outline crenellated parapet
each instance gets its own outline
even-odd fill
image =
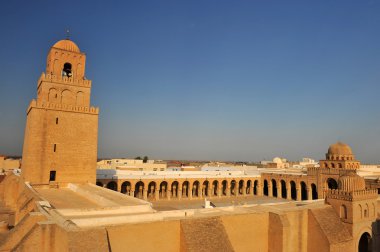
[[[357,200],[362,200],[372,198],[376,198],[378,197],[377,192],[377,190],[366,190],[350,191],[346,191],[335,189],[329,189],[326,194],[327,198],[334,199],[350,201]]]
[[[99,108],[97,107],[93,107],[79,106],[63,104],[55,103],[43,102],[45,101],[39,102],[33,99],[30,104],[27,110],[27,115],[32,108],[52,109],[56,110],[74,112],[92,114],[98,115],[99,113]]]
[[[67,85],[71,85],[85,87],[91,88],[92,82],[91,80],[81,79],[71,77],[55,75],[55,74],[46,73],[42,73],[38,81],[38,88],[41,84],[41,83],[45,81],[58,83]]]

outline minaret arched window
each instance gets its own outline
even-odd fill
[[[65,63],[62,71],[62,76],[64,76],[71,77],[72,75],[72,65],[69,63]]]

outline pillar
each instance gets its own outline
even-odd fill
[[[287,199],[289,200],[293,199],[291,197],[291,185],[290,182],[287,186],[286,190],[287,192]]]
[[[307,188],[307,200],[312,200],[312,189],[311,188]]]
[[[297,196],[297,200],[299,201],[302,200],[301,189],[300,187],[296,187]]]
[[[242,195],[245,196],[246,195],[246,191],[247,191],[245,180],[243,183],[242,190]]]
[[[217,197],[219,197],[219,199],[222,195],[222,190],[220,186],[217,188]]]
[[[282,187],[281,182],[279,183],[277,183],[277,196],[278,198],[282,198]]]
[[[147,192],[149,192],[145,189],[144,191],[143,189],[143,199],[146,200],[147,200]]]
[[[271,182],[270,184],[268,181],[268,195],[269,197],[273,197],[272,188]]]
[[[257,184],[257,195],[259,196],[263,196],[263,187],[261,183],[259,181]]]
[[[131,189],[130,192],[130,196],[134,197],[134,193],[135,191]]]
[[[167,195],[166,195],[168,200],[172,199],[171,198],[171,190],[168,190],[166,191]]]
[[[154,191],[155,195],[155,200],[159,200],[159,189],[158,191],[156,186],[155,189],[155,193]]]
[[[226,191],[226,196],[229,197],[230,196],[231,188],[227,186]]]
[[[180,189],[178,189],[178,193],[177,196],[178,200],[181,200],[182,196],[182,190]]]

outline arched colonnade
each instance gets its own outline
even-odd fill
[[[310,180],[309,176],[298,175],[282,174],[266,174],[262,174],[263,188],[263,195],[266,196],[273,197],[282,198],[290,200],[310,200],[319,199],[318,195],[317,182],[314,180]]]
[[[203,198],[240,196],[257,195],[262,195],[261,179],[257,176],[252,178],[221,178],[177,179],[168,179],[164,180],[160,179],[122,180],[116,180],[98,179],[97,185],[138,198],[153,201],[153,200],[170,199],[195,199]]]

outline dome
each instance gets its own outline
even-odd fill
[[[276,156],[273,160],[273,164],[274,163],[280,164],[283,163],[281,158],[277,157]]]
[[[347,191],[351,192],[352,191],[365,190],[365,179],[356,174],[351,174],[353,175],[345,175],[339,178],[338,185],[338,189],[343,191]]]
[[[64,39],[57,42],[52,46],[55,48],[62,49],[68,51],[80,53],[79,47],[72,41],[68,39]]]
[[[353,155],[350,146],[341,142],[337,142],[337,143],[330,145],[329,149],[328,150],[328,155]]]

